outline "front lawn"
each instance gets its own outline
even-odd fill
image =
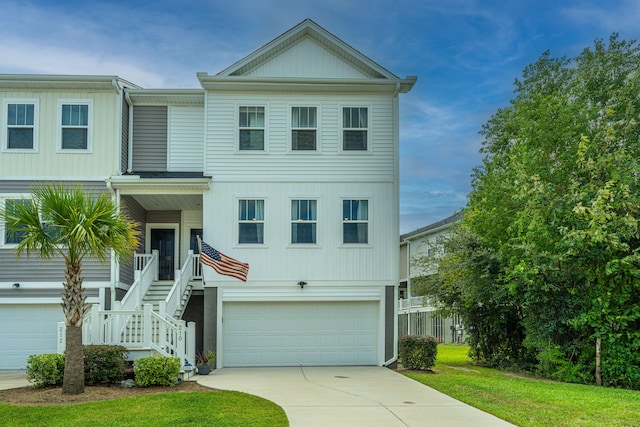
[[[434,369],[435,373],[406,373],[407,376],[457,399],[522,427],[537,426],[571,427],[582,426],[604,426],[617,427],[640,426],[640,392],[636,391],[555,382],[517,375],[497,370],[473,366],[467,356],[468,346],[446,345],[439,345],[438,355]]]
[[[165,393],[132,397],[99,402],[59,406],[19,406],[0,404],[0,418],[2,426],[137,426],[176,426],[189,425],[226,427],[255,426],[261,427],[288,426],[288,420],[282,408],[267,400],[248,394],[232,391],[213,392]]]

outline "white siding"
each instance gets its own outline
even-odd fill
[[[170,106],[169,111],[168,171],[191,172],[201,172],[203,169],[203,160],[202,156],[204,141],[204,110],[202,106]]]
[[[207,101],[206,157],[205,174],[213,176],[214,181],[265,181],[291,180],[358,181],[392,182],[394,178],[395,155],[393,123],[393,108],[396,101],[391,95],[355,95],[341,94],[339,99],[335,95],[265,94],[209,93]],[[290,152],[290,109],[291,105],[312,105],[318,107],[318,131],[317,152]],[[238,109],[239,105],[264,105],[266,118],[265,141],[265,152],[238,152]],[[343,152],[341,148],[342,122],[342,110],[343,106],[361,106],[369,108],[369,152]]]
[[[324,48],[310,38],[305,38],[277,56],[266,62],[250,72],[246,76],[277,77],[285,76],[294,77],[347,78],[365,78],[367,76],[350,65],[338,56]]]
[[[119,139],[116,112],[117,96],[115,92],[108,93],[72,91],[51,91],[47,92],[31,91],[0,91],[0,98],[39,98],[39,111],[37,152],[29,153],[0,152],[0,169],[4,177],[107,177],[115,173],[118,167],[117,159]],[[57,110],[59,99],[93,100],[92,141],[92,151],[87,153],[65,153],[56,151],[56,135],[59,130]]]
[[[227,255],[250,264],[248,281],[255,283],[274,281],[293,285],[301,280],[311,283],[321,281],[343,283],[348,280],[360,285],[364,283],[393,284],[397,282],[397,207],[394,202],[394,184],[356,183],[263,183],[257,182],[250,185],[246,183],[224,183],[213,187],[213,191],[204,195],[204,237],[207,242]],[[265,245],[238,245],[238,198],[265,198]],[[290,245],[291,232],[290,207],[292,198],[314,198],[318,200],[317,245]],[[369,245],[342,245],[342,198],[360,198],[369,200]],[[214,273],[212,269],[207,269],[206,283],[234,280]]]

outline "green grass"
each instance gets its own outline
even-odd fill
[[[0,404],[0,425],[5,426],[119,426],[180,426],[187,425],[228,427],[235,426],[288,426],[288,420],[282,408],[267,400],[247,394],[233,391],[213,392],[167,393],[139,396],[108,401],[62,406],[19,406]]]
[[[523,427],[536,426],[572,427],[585,426],[602,426],[621,427],[640,426],[640,392],[635,391],[555,382],[516,375],[492,369],[473,366],[467,356],[468,346],[439,345],[435,369],[436,374],[407,374],[407,376],[457,399],[519,426]]]

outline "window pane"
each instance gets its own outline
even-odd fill
[[[34,104],[8,104],[7,124],[10,126],[34,126]]]
[[[264,150],[264,130],[240,130],[240,150]]]
[[[239,200],[239,220],[264,220],[264,200]]]
[[[367,113],[367,107],[348,107],[343,109],[343,128],[367,128],[368,124]]]
[[[343,133],[343,150],[358,150],[363,151],[367,150],[367,131],[349,131],[345,130]]]
[[[292,243],[296,244],[301,243],[316,243],[316,223],[292,223]]]
[[[8,128],[8,134],[7,149],[33,149],[33,128]]]
[[[197,240],[197,236],[200,236],[201,240],[202,239],[203,233],[203,229],[191,229],[190,232],[190,249],[193,250],[194,254],[199,254],[199,249]]]
[[[239,243],[263,243],[264,229],[264,223],[239,223]]]
[[[368,223],[343,223],[343,229],[344,243],[357,243],[364,244],[368,243]]]
[[[316,130],[292,130],[292,150],[316,150]]]
[[[292,212],[291,219],[294,220],[309,221],[313,221],[317,220],[317,200],[292,200]]]
[[[264,127],[264,107],[255,107],[243,106],[239,108],[239,127]]]
[[[63,127],[62,132],[62,149],[87,149],[87,144],[88,130],[86,129],[68,128],[64,129]]]
[[[62,105],[62,126],[88,126],[88,105]]]
[[[316,107],[292,107],[292,128],[316,128],[316,114],[317,110]]]

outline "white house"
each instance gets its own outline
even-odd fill
[[[439,342],[462,342],[464,338],[464,329],[458,316],[446,318],[438,314],[435,306],[427,298],[415,294],[412,289],[412,281],[418,277],[437,273],[437,267],[419,261],[426,259],[436,260],[444,254],[443,240],[449,236],[452,226],[461,218],[458,213],[444,219],[400,236],[400,263],[399,270],[400,274],[399,297],[399,335],[417,334],[434,336]]]
[[[399,78],[310,20],[306,20],[218,74],[197,73],[201,89],[143,89],[115,77],[36,76],[0,76],[0,95],[3,101],[0,201],[28,195],[30,182],[73,181],[98,191],[109,191],[132,218],[139,222],[144,235],[133,265],[102,266],[88,262],[87,286],[100,313],[129,309],[141,310],[144,303],[153,303],[151,289],[168,288],[154,311],[195,323],[197,349],[217,351],[217,367],[244,366],[353,365],[386,365],[396,360],[399,200],[399,95],[412,89],[416,77]],[[59,267],[36,259],[15,261],[12,242],[0,241],[0,340],[12,339],[16,350],[10,363],[0,349],[0,368],[23,367],[28,354],[56,351],[56,334],[38,327],[25,335],[25,322],[48,326],[63,318],[55,297],[62,279],[48,274]],[[67,154],[56,139],[64,127],[57,112],[69,105],[80,105],[87,114],[89,142]],[[196,235],[226,255],[250,265],[246,283],[198,264]],[[34,147],[14,148],[8,137],[17,127],[33,131]],[[136,344],[156,351],[167,348],[169,339],[161,343]],[[12,119],[17,104],[32,119]],[[91,322],[89,318],[85,340],[97,339]],[[31,162],[31,168],[22,169],[17,162]],[[5,324],[21,331],[6,333]],[[33,264],[42,275],[32,277]],[[74,93],[64,85],[78,85]],[[39,310],[47,303],[47,314]]]

